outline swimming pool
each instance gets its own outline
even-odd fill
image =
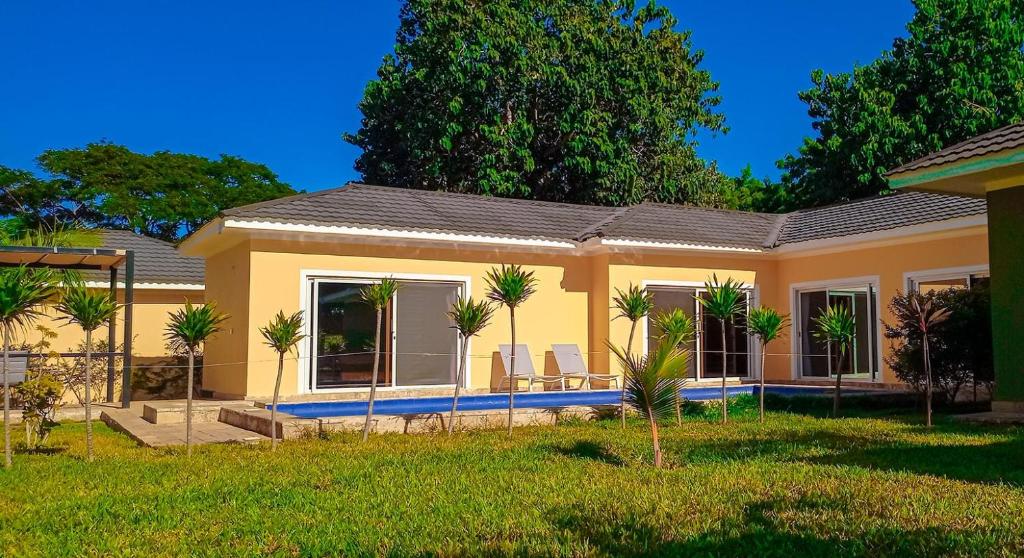
[[[515,394],[514,404],[516,408],[555,408],[575,406],[593,406],[620,405],[621,391],[615,390],[524,392]],[[278,405],[278,410],[301,418],[314,418],[356,416],[366,415],[368,402],[363,400],[298,403],[283,403]],[[375,400],[374,413],[381,415],[402,415],[450,412],[453,397],[424,397],[380,399]],[[467,395],[459,397],[459,411],[493,410],[508,408],[508,394],[494,393]],[[830,388],[822,386],[801,386],[767,385],[764,393],[790,397],[800,395],[820,396],[830,392]],[[683,387],[683,397],[688,400],[713,400],[721,397],[721,387]],[[760,387],[756,385],[734,385],[726,387],[729,395],[756,394]],[[845,394],[863,390],[844,390]]]

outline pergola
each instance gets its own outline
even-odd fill
[[[113,402],[114,387],[116,375],[115,358],[122,357],[122,389],[121,406],[126,408],[130,405],[131,397],[132,345],[132,321],[134,269],[134,250],[106,248],[41,247],[0,246],[0,267],[14,267],[45,268],[61,270],[108,271],[110,296],[116,301],[118,294],[118,271],[123,268],[124,277],[123,316],[123,351],[116,351],[116,317],[108,324],[108,351],[104,353],[94,353],[98,356],[106,356],[108,361],[106,394],[107,402]],[[60,353],[60,357],[81,357],[82,353]]]

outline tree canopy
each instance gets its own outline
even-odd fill
[[[888,170],[939,149],[1024,118],[1024,0],[915,0],[916,14],[907,26],[908,37],[898,39],[875,61],[846,73],[826,74],[820,69],[812,73],[813,87],[799,94],[807,106],[817,137],[806,138],[798,153],[778,162],[798,206],[812,206],[877,194],[888,190],[883,174]]]
[[[46,176],[42,177],[26,171],[0,167],[0,214],[30,227],[45,223],[78,223],[84,226],[124,229],[174,242],[193,232],[224,209],[276,198],[294,193],[293,189],[282,181],[266,166],[223,154],[216,161],[199,156],[164,151],[148,154],[134,152],[123,146],[107,143],[92,143],[83,148],[48,150],[37,157],[37,163]]]
[[[720,190],[732,182],[696,156],[694,135],[698,130],[724,131],[724,117],[716,111],[718,85],[701,66],[703,52],[692,47],[689,32],[676,30],[677,22],[667,8],[651,3],[637,9],[632,0],[491,0],[407,0],[402,7],[394,54],[386,56],[359,105],[363,115],[361,128],[345,139],[363,150],[355,165],[365,181],[379,184],[569,202],[616,205],[648,200],[721,204]]]

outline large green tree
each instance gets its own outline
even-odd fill
[[[700,65],[704,54],[692,47],[689,32],[676,30],[677,21],[665,7],[651,3],[639,8],[630,0],[407,0],[402,7],[394,54],[386,56],[360,104],[363,126],[345,139],[364,150],[355,165],[368,183],[592,204],[624,204],[643,200],[715,202],[718,197],[705,191],[729,186],[731,182],[696,156],[694,134],[699,130],[723,131],[723,116],[716,111],[718,85]]]
[[[76,222],[86,226],[126,229],[171,241],[191,233],[222,210],[240,205],[273,199],[294,193],[293,189],[265,166],[225,154],[214,160],[199,156],[162,151],[151,154],[136,153],[123,146],[107,143],[92,143],[83,148],[48,150],[36,159],[45,177],[24,171],[0,167],[0,214],[17,219],[29,226],[44,223]]]
[[[799,94],[807,106],[817,136],[805,139],[798,153],[779,162],[798,204],[808,206],[862,197],[888,191],[883,172],[926,154],[1004,125],[1024,119],[1024,0],[915,0],[916,14],[907,26],[908,37],[895,39],[892,47],[869,65],[856,67],[850,73],[826,74],[819,69],[812,73],[813,88]]]

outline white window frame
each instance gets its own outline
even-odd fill
[[[694,351],[696,378],[690,381],[698,382],[720,380],[720,378],[703,378],[702,342],[703,336],[702,325],[703,313],[702,306],[698,301],[695,305],[695,340],[696,346]],[[641,285],[645,290],[649,288],[683,288],[694,289],[696,297],[707,291],[705,282],[693,281],[666,280],[642,280]],[[747,380],[756,379],[758,367],[754,366],[754,362],[759,362],[761,349],[758,343],[753,342],[747,334],[747,375],[732,377],[733,380]],[[744,290],[747,298],[747,311],[757,306],[760,300],[759,285],[740,282],[740,288]],[[649,347],[650,323],[651,316],[647,315],[642,322],[642,355],[647,356]]]
[[[313,301],[310,286],[315,284],[314,280],[321,279],[334,282],[369,283],[379,282],[382,278],[390,278],[400,281],[417,281],[461,284],[460,297],[471,293],[472,280],[470,276],[433,274],[352,271],[325,269],[301,269],[299,274],[300,288],[299,301],[304,315],[303,326],[304,342],[299,344],[298,357],[297,394],[346,393],[370,391],[368,386],[331,388],[317,388],[312,380],[311,352],[309,348],[313,341],[312,333]],[[378,391],[454,388],[454,383],[405,386],[390,386],[378,387]],[[389,333],[392,337],[392,355],[393,385],[397,379],[396,359],[397,355],[397,340],[395,336],[397,320],[397,301],[395,301],[395,321]],[[472,358],[467,358],[462,387],[471,386],[472,370]],[[456,341],[457,363],[461,357],[461,343]],[[467,354],[472,355],[472,337],[467,346]]]
[[[789,284],[790,298],[791,336],[791,380],[831,382],[833,377],[824,377],[802,376],[802,327],[798,322],[800,314],[799,312],[800,292],[811,291],[857,289],[870,285],[874,293],[875,302],[872,320],[875,330],[875,345],[878,349],[872,351],[874,374],[870,382],[883,383],[883,374],[881,353],[883,346],[881,313],[883,307],[881,301],[880,276],[874,275],[794,283]]]
[[[970,286],[972,278],[979,275],[990,276],[990,269],[988,264],[974,265],[931,269],[905,272],[903,275],[903,281],[904,287],[908,292],[916,290],[916,285],[922,282],[965,278]]]

